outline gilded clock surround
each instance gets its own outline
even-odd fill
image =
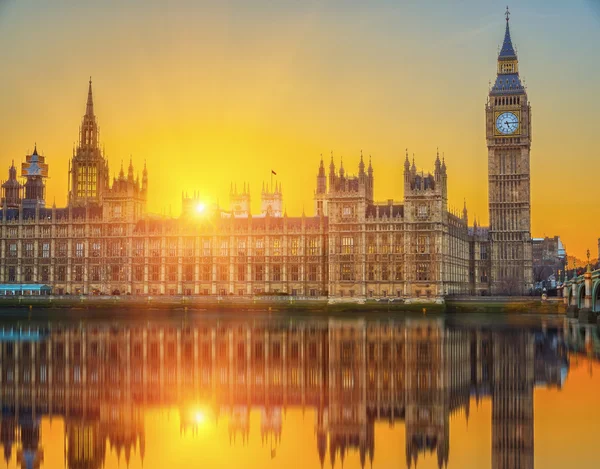
[[[521,109],[501,109],[494,112],[493,124],[494,134],[495,137],[513,137],[516,135],[521,135],[522,122],[521,115]],[[514,132],[506,134],[499,131],[496,125],[497,120],[500,115],[509,112],[513,114],[517,117],[518,123],[518,127]]]

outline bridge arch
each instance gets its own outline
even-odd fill
[[[592,311],[595,312],[600,312],[600,279],[596,279],[598,280],[595,280],[592,286]]]
[[[579,309],[583,308],[585,305],[585,282],[583,282],[578,286],[577,293],[577,304]]]

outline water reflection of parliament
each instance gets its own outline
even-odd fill
[[[301,406],[315,409],[316,446],[322,466],[329,455],[331,466],[344,459],[348,451],[359,451],[361,465],[375,458],[374,422],[405,422],[407,466],[416,466],[419,454],[436,452],[439,467],[447,465],[449,456],[449,417],[458,411],[469,417],[470,398],[492,398],[492,468],[533,468],[533,389],[538,384],[560,387],[569,364],[559,336],[519,330],[470,330],[449,327],[436,320],[389,321],[335,320],[286,321],[275,324],[266,321],[196,322],[192,324],[166,324],[119,326],[99,323],[82,326],[51,326],[26,330],[0,329],[1,391],[2,416],[1,439],[7,464],[11,459],[15,447],[17,463],[22,467],[42,467],[43,457],[40,435],[40,417],[50,415],[65,418],[65,463],[68,468],[100,468],[105,463],[106,443],[129,463],[133,451],[143,460],[145,453],[144,412],[148,407],[179,406],[183,432],[196,424],[187,407],[204,403],[229,420],[230,438],[246,442],[250,432],[250,409],[262,410],[260,433],[262,439],[281,439],[284,408]]]

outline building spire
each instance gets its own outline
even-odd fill
[[[506,19],[506,27],[504,41],[501,49],[499,54],[499,58],[504,59],[516,59],[516,54],[512,42],[510,32],[509,21],[510,13],[508,5],[505,13]]]
[[[92,83],[92,81],[91,76],[90,75],[89,83],[88,96],[86,106],[86,116],[94,117],[93,104]]]
[[[361,148],[360,156],[359,169],[359,173],[360,175],[364,174],[365,170],[365,166],[363,158],[363,153]]]

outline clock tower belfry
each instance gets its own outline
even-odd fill
[[[491,294],[503,294],[514,295],[527,294],[533,286],[531,227],[530,188],[531,110],[526,91],[519,76],[519,66],[517,56],[512,43],[509,25],[509,12],[507,7],[505,37],[498,57],[497,78],[490,90],[486,107],[486,135],[488,151],[488,201],[490,226],[489,230],[491,257]]]

